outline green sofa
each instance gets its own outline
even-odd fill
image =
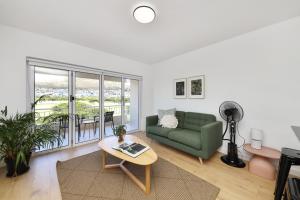
[[[210,114],[196,113],[190,112],[176,111],[176,117],[178,120],[178,124],[177,128],[173,129],[168,128],[164,128],[158,125],[158,115],[150,116],[146,117],[146,133],[147,137],[151,138],[165,144],[193,155],[198,157],[202,163],[202,159],[207,159],[211,157],[215,152],[222,144],[222,122],[216,121],[216,117]]]

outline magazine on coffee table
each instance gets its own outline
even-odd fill
[[[129,141],[125,141],[125,142],[117,146],[112,147],[113,149],[118,150],[130,156],[135,158],[136,157],[140,155],[150,149],[150,147],[149,146],[145,146],[141,144],[135,142]]]

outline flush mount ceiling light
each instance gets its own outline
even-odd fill
[[[134,9],[136,10],[133,11],[133,15],[135,19],[139,22],[144,24],[152,22],[154,19],[156,14],[155,13],[154,9],[148,6],[140,6]]]

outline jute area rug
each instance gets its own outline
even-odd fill
[[[57,167],[57,173],[63,200],[215,200],[219,192],[219,188],[180,168],[161,158],[154,164],[152,165],[151,178],[151,193],[147,195],[137,186],[118,168],[112,169],[102,169],[101,150],[93,153],[62,162],[58,162]],[[144,167],[126,163],[126,167],[134,174],[144,181]],[[111,163],[118,163],[121,161],[109,155],[108,162]]]

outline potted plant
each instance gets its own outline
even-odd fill
[[[36,113],[34,112],[30,112],[22,114],[17,113],[8,117],[7,110],[6,106],[5,109],[1,111],[0,118],[0,161],[4,160],[6,164],[8,177],[19,175],[29,170],[29,162],[32,153],[35,149],[43,147],[47,145],[53,146],[55,142],[60,143],[61,139],[58,133],[54,129],[48,121],[37,126],[35,121]]]
[[[126,133],[126,125],[120,125],[116,126],[114,129],[113,127],[113,131],[114,135],[118,137],[118,142],[123,142],[124,140],[124,136]]]

